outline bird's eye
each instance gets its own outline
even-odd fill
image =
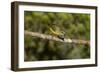
[[[62,33],[64,33],[63,30]]]

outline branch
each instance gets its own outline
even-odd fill
[[[81,40],[73,39],[66,39],[65,37],[64,41],[60,39],[57,37],[49,35],[39,33],[35,32],[32,32],[25,30],[24,34],[26,35],[30,35],[31,36],[40,38],[50,40],[57,41],[65,43],[69,43],[82,44],[90,44],[90,42],[85,40]]]

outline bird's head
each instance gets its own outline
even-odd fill
[[[64,35],[65,35],[65,32],[63,31],[60,32]]]

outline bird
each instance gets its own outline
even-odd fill
[[[49,29],[52,34],[53,35],[64,41],[65,35],[65,33],[59,29],[60,28],[56,26],[55,28],[54,26],[54,30],[52,27],[49,27]]]

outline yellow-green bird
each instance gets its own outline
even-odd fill
[[[64,41],[65,33],[58,28],[60,27],[55,26],[57,27],[51,27],[53,28],[49,27],[49,29],[52,34],[53,35]]]

